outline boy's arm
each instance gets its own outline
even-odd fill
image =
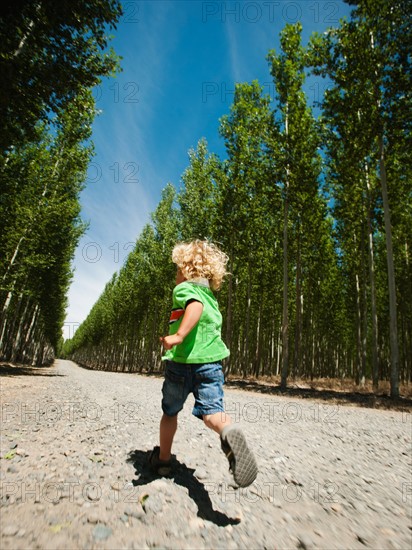
[[[184,339],[196,325],[199,321],[203,310],[203,303],[196,301],[194,301],[189,303],[186,307],[185,312],[183,317],[179,328],[176,334],[163,337],[160,338],[161,341],[166,350],[170,350],[173,347],[182,343]]]

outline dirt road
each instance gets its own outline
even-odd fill
[[[147,451],[158,443],[162,378],[86,370],[69,361],[58,360],[51,368],[8,370],[1,378],[2,431],[0,451],[1,511],[0,545],[2,549],[124,549],[158,548],[185,549],[237,548],[410,549],[412,545],[411,413],[338,406],[311,400],[302,400],[226,389],[226,406],[234,421],[239,422],[256,454],[260,471],[255,483],[247,489],[235,490],[217,436],[191,415],[191,397],[181,414],[173,451],[176,455],[175,474],[169,479],[153,477],[145,464]]]

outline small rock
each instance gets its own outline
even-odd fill
[[[339,504],[335,503],[331,505],[331,509],[337,513],[341,513],[342,511],[342,506]]]
[[[167,537],[178,537],[180,534],[180,530],[178,526],[172,524],[165,529],[165,533]]]
[[[105,540],[111,536],[112,534],[112,529],[104,525],[100,524],[98,525],[97,525],[93,531],[93,538],[96,540]]]
[[[129,507],[124,510],[124,514],[126,515],[140,520],[145,514],[141,506],[139,505],[138,507],[131,509],[133,508],[129,508]]]
[[[286,523],[293,523],[293,519],[291,515],[287,512],[284,512],[282,515],[282,520]]]
[[[203,469],[202,468],[198,468],[197,470],[196,468],[194,475],[198,480],[202,480],[207,478],[208,476],[207,472]]]
[[[146,513],[146,514],[150,513],[155,515],[159,513],[163,510],[163,504],[161,500],[155,495],[151,495],[153,496],[150,496],[145,500],[143,504],[143,508]]]
[[[311,539],[305,534],[300,534],[296,537],[298,538],[298,543],[297,547],[306,550],[313,548],[314,545]]]
[[[210,536],[210,532],[208,528],[205,526],[206,527],[202,529],[199,534],[200,534],[201,538],[207,541],[208,540]]]
[[[23,449],[17,449],[16,454],[17,455],[25,457],[25,456],[29,456],[27,452]]]
[[[376,512],[380,512],[383,508],[382,504],[376,501],[372,501],[374,502],[368,502],[367,507]]]
[[[189,524],[192,529],[195,530],[201,529],[204,528],[205,524],[203,519],[198,517],[194,517],[189,520]]]
[[[357,538],[362,544],[367,545],[368,545],[370,541],[370,537],[369,534],[364,531],[358,530],[355,533],[355,534]]]
[[[19,529],[19,528],[13,525],[7,525],[3,530],[3,535],[6,536],[14,536],[18,533]]]
[[[392,529],[388,528],[381,528],[380,531],[382,534],[388,537],[392,537],[395,536],[395,532]]]
[[[159,491],[163,494],[170,494],[171,490],[170,484],[166,481],[163,479],[158,479],[151,483],[153,488]]]
[[[91,513],[93,514],[89,514],[87,518],[88,523],[94,524],[103,523],[101,520],[100,516],[97,515],[97,514]]]

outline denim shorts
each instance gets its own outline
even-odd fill
[[[219,412],[224,412],[223,397],[224,397],[223,390],[224,378],[221,362],[198,364],[184,364],[166,360],[165,377],[162,389],[163,398],[162,401],[162,409],[165,415],[170,416],[175,416],[181,411],[186,400],[189,394],[193,393],[195,400],[195,404],[191,414],[201,419],[205,415],[213,414]]]

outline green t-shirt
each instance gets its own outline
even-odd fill
[[[229,351],[221,337],[222,316],[219,309],[217,301],[206,280],[198,281],[185,281],[176,286],[173,291],[173,307],[169,323],[170,327],[169,334],[175,334],[180,326],[187,304],[194,300],[203,303],[203,310],[199,322],[185,338],[181,344],[174,347],[166,352],[162,359],[188,364],[213,362],[221,360],[229,356]]]

